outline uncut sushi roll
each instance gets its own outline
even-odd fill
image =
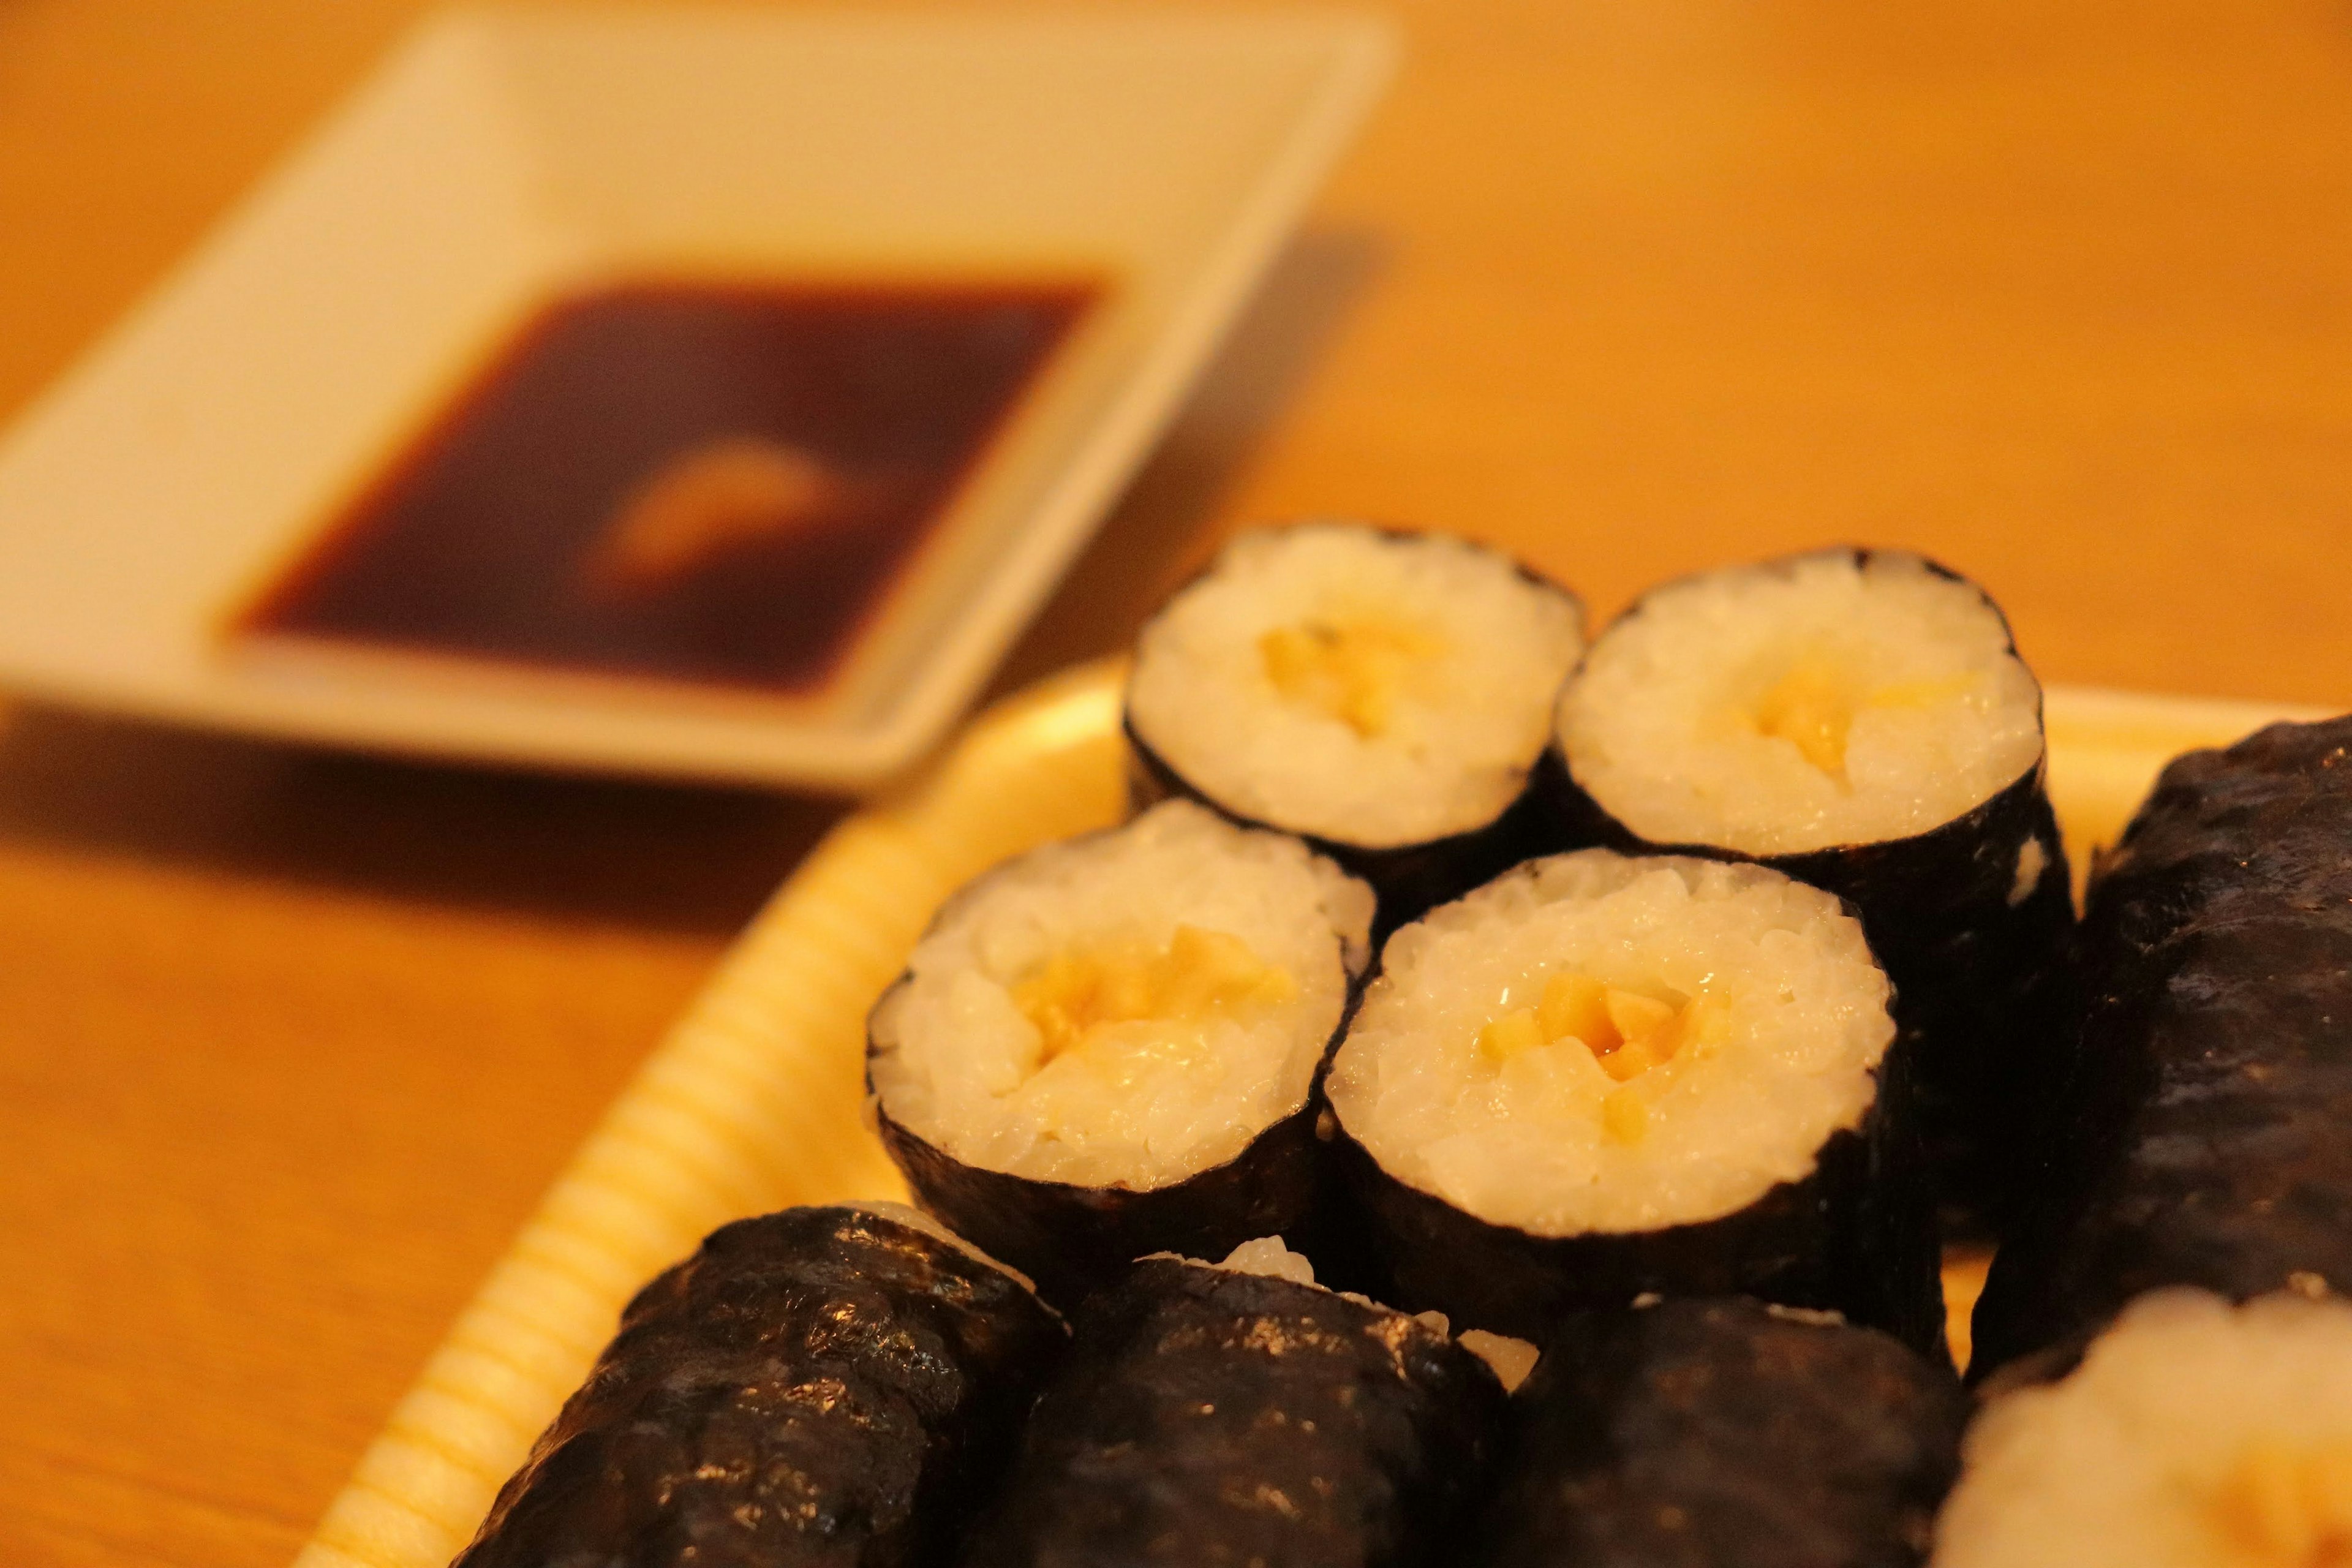
[[[1378,891],[1381,934],[1545,847],[1546,812],[1529,792],[1530,774],[1548,743],[1552,703],[1582,647],[1583,610],[1576,597],[1497,552],[1461,539],[1322,522],[1242,534],[1141,630],[1125,703],[1132,795],[1140,805],[1172,796],[1198,799],[1238,822],[1297,834]]]
[[[1538,1341],[1570,1309],[1622,1306],[1640,1294],[1750,1294],[1796,1306],[1838,1310],[1940,1354],[1942,1318],[1934,1224],[1894,1044],[1888,986],[1855,921],[1835,897],[1759,866],[1585,850],[1530,862],[1394,934],[1325,1080],[1341,1163],[1366,1215],[1393,1302]]]
[[[1066,1348],[1067,1328],[1023,1279],[908,1209],[877,1205],[794,1209],[723,1226],[698,1252],[649,1284],[625,1310],[619,1333],[498,1496],[478,1533],[452,1568],[551,1568],[560,1564],[626,1564],[630,1567],[919,1568],[938,1563],[982,1500],[1033,1394]]]
[[[2037,1349],[2077,1347],[2134,1297],[2159,1286],[2198,1286],[2240,1300],[2314,1279],[2347,1289],[2352,1283],[2352,718],[2271,727],[2225,751],[2191,752],[2168,765],[2114,851],[2095,863],[2082,935],[2086,1002],[2082,1030],[2037,1179],[2038,1194],[2017,1234],[1997,1255],[1973,1324],[1978,1363],[1987,1369]]]
[[[1469,1563],[1493,1568],[1906,1568],[1924,1560],[1937,1510],[1955,1476],[1969,1403],[1948,1367],[1930,1363],[1883,1333],[1845,1324],[1834,1315],[1717,1298],[1573,1317],[1549,1342],[1534,1375],[1514,1398],[1514,1451]]]
[[[1418,1319],[1317,1286],[1305,1258],[1264,1237],[1216,1266],[1167,1257],[1148,1258],[1080,1312],[1072,1355],[1036,1405],[1001,1494],[961,1558],[962,1568],[1092,1568],[1109,1563],[1200,1564],[1206,1568],[1406,1568],[1427,1558],[1478,1489],[1499,1432],[1506,1391],[1490,1367],[1433,1316]]]
[[[985,874],[945,906],[870,1017],[867,1079],[881,1136],[923,1205],[990,1252],[1031,1273],[1048,1300],[1070,1307],[1145,1253],[1170,1249],[1215,1256],[1264,1234],[1313,1235],[1329,1211],[1310,1097],[1312,1082],[1369,963],[1372,892],[1293,837],[1237,827],[1190,802],[1170,801],[1118,828],[1039,849]]]
[[[1934,1568],[2328,1568],[2352,1561],[2352,1308],[2339,1299],[2273,1294],[2237,1307],[2202,1291],[2170,1289],[2136,1300],[2060,1383],[2025,1385],[1993,1399],[1966,1437],[1963,1473],[1937,1523]]]
[[[1567,842],[1751,859],[1848,899],[1896,990],[1896,1018],[1911,1046],[1932,1170],[1950,1216],[1973,1227],[2004,1222],[2032,1112],[2047,1101],[2049,1064],[2070,1017],[2067,949],[2073,918],[2068,871],[2045,782],[2041,695],[1996,605],[1973,584],[1915,554],[1844,548],[1706,574],[1650,592],[1596,640],[1560,699],[1554,763],[1544,771]]]

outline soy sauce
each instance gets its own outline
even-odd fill
[[[823,686],[1012,410],[1094,300],[1093,287],[777,287],[658,282],[614,287],[555,301],[527,323],[489,366],[232,626],[233,635],[282,636],[587,672],[804,694]]]

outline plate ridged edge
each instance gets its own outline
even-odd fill
[[[1120,663],[1109,660],[1072,670],[991,710],[917,784],[837,826],[777,894],[574,1157],[390,1416],[297,1561],[297,1568],[445,1568],[611,1333],[634,1290],[726,1220],[789,1205],[898,1194],[903,1188],[862,1119],[862,1019],[941,900],[981,869],[1034,845],[1115,821],[1122,805],[1118,726]],[[2052,786],[2074,855],[2114,837],[2165,760],[2186,749],[2226,742],[2275,719],[2319,717],[2315,710],[2058,687],[2047,693]]]
[[[299,1568],[443,1568],[473,1533],[496,1491],[586,1373],[633,1292],[726,1220],[794,1204],[903,1194],[902,1185],[861,1117],[863,1017],[945,895],[991,864],[1035,845],[1115,821],[1123,803],[1118,738],[1118,668],[1100,663],[1056,678],[983,715],[925,778],[898,796],[845,820],[820,843],[735,945],[710,982],[582,1146],[402,1399],[296,1561]]]

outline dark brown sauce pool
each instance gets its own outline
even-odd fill
[[[232,635],[270,634],[581,671],[800,693],[822,686],[1035,375],[1097,296],[1093,286],[869,288],[662,283],[616,287],[551,304],[232,627]]]

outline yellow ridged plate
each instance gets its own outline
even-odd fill
[[[572,1160],[398,1405],[298,1560],[298,1568],[443,1568],[472,1534],[496,1491],[586,1372],[635,1289],[723,1222],[794,1204],[904,1195],[902,1184],[861,1118],[863,1017],[945,895],[989,866],[1040,843],[1115,822],[1123,804],[1118,729],[1120,666],[1107,661],[1055,678],[984,713],[920,780],[835,828],[781,889]],[[2275,718],[2314,718],[2313,712],[2242,703],[2058,689],[2048,694],[2052,791],[2079,875],[2092,846],[2112,841],[2164,761],[2185,749],[2227,742]],[[1960,1259],[1948,1272],[1948,1293],[1961,1328],[1981,1277],[1981,1260]]]

